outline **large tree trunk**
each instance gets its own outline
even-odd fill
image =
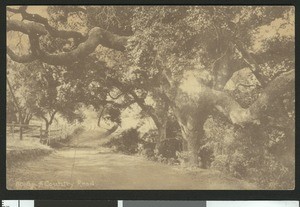
[[[156,126],[158,130],[158,140],[156,140],[157,143],[161,142],[161,141],[166,139],[167,137],[167,118],[163,118],[160,124],[157,124]]]
[[[192,167],[201,167],[202,165],[201,161],[199,158],[199,150],[202,137],[203,139],[204,133],[203,126],[207,118],[207,112],[210,110],[202,110],[205,108],[201,109],[202,113],[195,113],[194,114],[192,110],[188,112],[187,111],[187,107],[185,106],[182,108],[174,108],[173,110],[178,122],[179,123],[183,139],[184,139],[183,144],[183,151],[188,152],[188,165]]]
[[[201,161],[199,158],[198,151],[200,147],[200,143],[199,136],[198,132],[194,130],[193,130],[186,132],[187,142],[188,145],[187,145],[189,156],[189,166],[192,167],[201,167]]]
[[[167,124],[167,119],[162,119],[162,122],[156,123],[156,126],[158,131],[158,135],[155,141],[156,145],[155,146],[156,150],[161,151],[158,149],[161,149],[162,143],[163,141],[167,139],[167,132],[166,128]]]
[[[200,140],[202,139],[204,135],[203,124],[204,122],[201,117],[193,117],[189,116],[186,123],[181,123],[182,134],[184,138],[186,141],[186,148],[188,152],[189,157],[188,158],[188,165],[191,167],[201,167],[202,165],[201,161],[199,157]]]
[[[188,150],[188,143],[186,139],[182,139],[182,150],[185,152],[189,151]]]

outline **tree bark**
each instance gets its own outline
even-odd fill
[[[183,150],[184,152],[188,152],[188,165],[191,167],[201,167],[202,165],[201,161],[199,158],[199,151],[201,140],[202,138],[203,140],[204,133],[203,126],[205,122],[210,111],[204,107],[199,112],[199,110],[195,113],[193,113],[195,109],[191,109],[186,105],[182,105],[181,108],[173,108],[173,111],[178,122],[179,123],[183,139],[184,139],[183,144]]]
[[[157,143],[159,143],[164,140],[167,139],[167,124],[168,120],[169,106],[167,103],[162,103],[161,105],[157,105],[155,110],[157,115],[157,121],[155,123],[158,130],[158,139],[159,139]]]
[[[167,137],[167,130],[166,132],[167,128],[167,121],[165,120],[162,121],[164,122],[159,125],[156,125],[156,126],[158,130],[158,138],[157,143],[161,142],[161,141],[166,139]]]
[[[167,139],[167,120],[162,120],[162,122],[156,123],[155,122],[156,126],[156,127],[158,131],[158,136],[156,140],[155,141],[156,145],[155,146],[156,149],[160,149],[161,144],[163,140]]]
[[[189,116],[187,120],[186,124],[184,124],[182,128],[183,130],[183,134],[187,142],[187,148],[189,156],[189,166],[192,167],[202,167],[201,158],[200,160],[199,153],[201,139],[203,139],[204,134],[203,125],[206,119],[202,119],[202,117],[195,117]]]

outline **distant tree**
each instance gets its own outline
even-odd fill
[[[30,120],[32,119],[33,113],[30,109],[30,107],[34,102],[35,98],[30,88],[26,86],[31,84],[28,81],[28,75],[31,73],[26,73],[24,65],[12,62],[13,61],[8,61],[7,68],[7,114],[10,119],[8,122],[13,122],[21,124],[29,124]]]
[[[70,122],[77,120],[81,121],[83,120],[83,116],[78,110],[80,106],[79,104],[81,100],[77,91],[65,82],[62,76],[63,70],[56,68],[58,67],[48,66],[39,62],[28,63],[28,64],[19,66],[15,63],[7,65],[9,73],[7,77],[13,91],[16,101],[13,102],[21,109],[21,115],[22,121],[19,123],[28,124],[32,116],[43,119],[45,123],[45,129],[48,133],[49,128],[53,122],[56,114],[60,114]]]

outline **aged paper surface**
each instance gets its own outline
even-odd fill
[[[12,190],[128,190],[166,189],[171,190],[227,190],[270,189],[283,190],[294,189],[295,173],[295,8],[290,6],[7,6],[7,129],[7,189]]]

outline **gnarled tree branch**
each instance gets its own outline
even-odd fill
[[[35,59],[39,59],[44,62],[53,65],[68,65],[73,63],[85,57],[91,53],[95,51],[96,47],[100,44],[105,47],[120,51],[124,51],[128,38],[124,36],[119,36],[98,27],[94,27],[96,28],[91,29],[86,40],[80,44],[77,48],[69,52],[64,52],[56,54],[50,54],[39,49],[38,44],[35,44],[36,46],[31,45],[32,53],[31,55],[22,56],[18,56],[9,49],[8,55],[15,61],[24,63],[25,62],[30,62]],[[14,20],[9,20],[7,24],[8,31],[19,31],[26,34],[30,36],[35,35],[42,35],[47,34],[47,31],[43,25],[36,23],[24,23],[20,21]],[[39,51],[35,54],[33,50],[37,50]],[[35,56],[35,58],[31,57]]]
[[[18,20],[7,20],[7,32],[12,31],[16,31],[21,32],[28,35],[34,34],[41,35],[46,35],[47,33],[47,31],[43,25],[36,23],[30,22],[26,23]]]
[[[144,99],[138,97],[136,93],[133,91],[132,91],[128,93],[132,96],[135,101],[143,111],[147,113],[153,120],[156,126],[160,126],[161,124],[161,123],[153,107],[145,104],[145,103]]]
[[[91,29],[88,36],[87,40],[79,45],[77,48],[69,52],[65,52],[56,54],[50,54],[46,52],[40,51],[41,55],[39,58],[40,59],[44,62],[49,64],[56,65],[68,65],[73,63],[87,56],[93,52],[95,51],[96,47],[100,44],[105,47],[106,47],[120,51],[121,51],[125,50],[125,46],[127,41],[127,37],[121,37],[117,35],[113,34],[98,27],[94,27],[96,28]]]
[[[21,63],[26,63],[31,62],[37,59],[36,58],[36,57],[31,54],[22,55],[18,55],[13,52],[8,46],[7,49],[7,53],[10,58],[14,61]]]
[[[250,53],[245,49],[244,44],[239,40],[237,40],[233,43],[235,43],[237,49],[242,55],[245,62],[249,65],[251,70],[256,77],[257,79],[264,88],[266,85],[266,81],[264,77],[258,72],[259,67],[257,63]]]
[[[76,41],[80,43],[77,48],[69,52],[64,52],[56,54],[50,54],[44,51],[40,50],[39,46],[39,40],[35,38],[36,42],[35,47],[31,45],[32,54],[23,56],[17,56],[10,48],[8,54],[14,61],[25,63],[23,62],[29,62],[35,59],[39,59],[44,62],[49,64],[56,65],[68,65],[73,63],[83,58],[91,53],[95,51],[96,47],[99,45],[119,51],[124,51],[127,43],[128,37],[122,36],[117,35],[98,27],[96,27],[90,30],[87,36],[83,36],[80,32],[75,31],[59,30],[53,27],[49,24],[48,19],[41,16],[37,14],[31,14],[26,11],[27,7],[26,6],[22,6],[17,9],[8,7],[7,9],[8,11],[21,14],[24,19],[31,22],[26,22],[15,20],[7,20],[7,31],[16,31],[21,32],[28,35],[30,40],[32,35],[37,36],[45,35],[49,33],[52,37],[56,37],[66,39],[72,38]],[[31,56],[35,56],[34,58]]]
[[[37,23],[42,24],[39,26],[43,25],[45,30],[47,30],[51,36],[60,38],[65,39],[73,38],[77,40],[80,40],[80,42],[84,41],[85,37],[80,32],[74,31],[63,30],[59,30],[53,27],[49,24],[48,19],[41,16],[37,14],[31,14],[26,11],[27,7],[26,6],[22,6],[18,8],[20,9],[15,9],[8,7],[7,10],[15,13],[19,13],[22,15],[23,19],[34,22],[34,23],[31,24],[39,25]]]
[[[235,124],[242,125],[249,123],[258,123],[261,115],[273,101],[286,91],[287,91],[293,86],[295,79],[295,70],[290,70],[292,71],[285,72],[280,75],[268,84],[268,85],[263,91],[257,99],[251,106],[247,108],[243,108],[232,98],[227,94],[223,92],[210,89],[206,90],[211,90],[209,95],[210,99],[217,109],[225,115],[231,122]]]

